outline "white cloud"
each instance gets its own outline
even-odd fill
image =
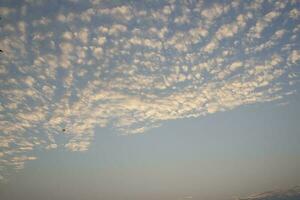
[[[226,13],[229,9],[229,7],[227,6],[222,5],[218,4],[213,4],[211,7],[202,11],[201,14],[203,16],[209,20],[213,20],[220,16],[224,13]]]
[[[89,35],[88,30],[87,28],[84,28],[81,30],[80,31],[77,35],[77,36],[83,44],[87,44],[88,43],[88,39]]]
[[[289,16],[290,17],[296,20],[297,19],[298,19],[300,15],[300,11],[297,9],[295,8],[291,10],[290,9]]]
[[[272,11],[262,17],[262,19],[260,19],[256,22],[255,26],[250,29],[248,36],[251,38],[261,38],[261,35],[264,30],[273,20],[279,16],[280,16],[280,12]]]
[[[199,1],[194,9],[187,8],[186,3],[180,3],[181,15],[174,12],[178,8],[177,1],[151,10],[139,9],[129,5],[106,8],[104,3],[93,0],[93,7],[79,12],[61,11],[50,16],[38,16],[8,23],[1,29],[6,35],[0,39],[0,45],[4,52],[1,56],[0,76],[6,78],[0,81],[0,91],[3,97],[0,107],[0,128],[4,134],[0,136],[1,166],[12,166],[20,170],[26,161],[36,159],[32,154],[36,149],[54,149],[63,147],[71,151],[87,151],[93,140],[95,126],[105,127],[109,125],[118,130],[120,134],[138,134],[158,126],[167,120],[204,116],[213,113],[235,108],[241,105],[277,100],[294,93],[289,86],[283,87],[281,82],[297,83],[296,66],[300,59],[299,49],[295,42],[299,28],[293,18],[288,18],[291,29],[285,29],[281,23],[273,23],[276,18],[283,17],[281,10],[285,5],[276,4],[274,10],[261,17],[256,13],[261,11],[261,1],[251,2],[250,8],[240,14],[238,8],[249,4],[232,3],[228,5],[212,4],[208,9]],[[234,10],[234,20],[228,16],[230,9]],[[290,11],[289,17],[295,16],[294,11]],[[4,11],[12,15],[16,11]],[[185,26],[173,26],[175,22]],[[251,7],[259,9],[254,11]],[[34,25],[29,29],[30,24]]]
[[[237,16],[237,20],[235,22],[228,24],[222,25],[218,30],[216,34],[216,37],[220,40],[227,37],[232,37],[240,30],[246,26],[247,15],[243,15],[239,14],[241,15]]]
[[[8,73],[8,72],[7,68],[3,65],[0,65],[0,75],[4,75]]]
[[[10,15],[11,14],[15,13],[17,11],[13,8],[4,7],[0,7],[0,12],[2,16],[6,17]]]
[[[124,5],[122,6],[115,7],[111,9],[105,8],[104,9],[102,8],[98,9],[98,13],[108,15],[110,15],[117,19],[129,21],[133,16],[133,14],[131,12],[131,8],[127,6]]]
[[[73,33],[68,31],[69,32],[64,32],[62,36],[62,38],[66,39],[67,40],[71,40],[73,37]]]
[[[300,51],[298,50],[293,50],[289,55],[288,60],[292,63],[294,64],[298,62],[299,60],[300,62]]]
[[[120,33],[125,32],[127,31],[127,27],[121,24],[115,24],[113,25],[109,28],[108,33],[110,35],[118,36]]]
[[[101,57],[103,54],[103,49],[99,47],[95,48],[93,50],[93,55],[97,58],[101,58]]]
[[[73,142],[68,143],[64,146],[68,149],[72,151],[87,151],[90,144],[90,142],[86,141],[75,141]]]
[[[219,45],[219,42],[215,39],[211,40],[203,49],[204,52],[206,52],[210,53],[217,49]]]
[[[81,20],[86,22],[90,22],[93,16],[95,16],[96,12],[94,9],[90,8],[86,10],[87,11],[82,12],[80,16]]]
[[[106,40],[106,38],[101,36],[99,37],[98,37],[97,41],[98,45],[103,46],[101,45],[105,44]]]
[[[35,26],[39,26],[40,25],[45,26],[50,24],[51,22],[51,20],[47,18],[43,17],[41,17],[41,18],[37,20],[33,20],[32,25]]]
[[[64,14],[60,13],[56,16],[56,19],[60,22],[64,23],[71,22],[75,19],[75,14],[73,13],[68,13]]]
[[[186,24],[190,23],[190,20],[187,15],[182,15],[184,16],[179,16],[175,18],[174,22],[177,24]]]

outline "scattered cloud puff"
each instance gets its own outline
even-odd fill
[[[143,4],[130,2],[125,3],[95,0],[85,1],[68,1],[65,9],[55,9],[51,2],[27,0],[20,7],[15,8],[7,1],[2,1],[0,5],[1,18],[0,45],[2,50],[0,62],[0,91],[1,95],[0,114],[0,179],[4,179],[13,170],[23,169],[25,161],[34,160],[37,151],[48,149],[64,148],[70,151],[86,151],[92,143],[96,127],[112,127],[122,134],[138,134],[159,126],[165,121],[193,117],[198,117],[235,108],[242,105],[273,101],[283,101],[285,96],[293,94],[299,81],[299,73],[300,49],[296,42],[299,38],[299,3],[291,1],[278,2],[274,1],[247,1],[224,4],[212,2],[208,4],[203,1],[188,1],[184,2],[168,1],[157,2],[147,1]],[[45,8],[53,6],[51,13]]]

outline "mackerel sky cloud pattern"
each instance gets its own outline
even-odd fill
[[[294,94],[299,86],[300,42],[300,1],[294,1],[159,1],[115,1],[95,0],[85,1],[69,0],[60,5],[58,1],[28,0],[26,1],[1,1],[0,6],[1,19],[0,30],[0,46],[3,51],[0,55],[0,91],[1,96],[0,113],[0,179],[4,179],[12,170],[23,169],[25,161],[37,159],[35,151],[62,148],[72,151],[87,151],[93,139],[95,127],[110,127],[125,135],[143,133],[151,128],[160,126],[164,121],[201,116],[235,108],[242,105],[273,101],[285,104],[285,96]]]

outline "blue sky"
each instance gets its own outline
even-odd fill
[[[43,187],[44,195],[59,190],[52,185],[57,183],[62,189],[57,198],[83,198],[88,192],[92,199],[102,195],[108,199],[119,199],[123,197],[131,199],[180,199],[184,198],[229,199],[236,195],[244,195],[277,187],[289,187],[299,184],[299,153],[300,129],[298,121],[300,114],[299,110],[300,18],[299,1],[183,1],[176,0],[164,1],[78,0],[54,1],[33,0],[18,1],[2,0],[0,4],[1,21],[0,28],[0,46],[2,50],[0,64],[0,178],[2,191],[6,191],[7,198],[16,191],[17,196],[35,195],[30,191],[36,187]],[[33,182],[30,186],[23,187],[27,182]],[[75,187],[65,187],[69,183]],[[67,196],[74,191],[74,196]]]

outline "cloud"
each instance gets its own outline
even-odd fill
[[[133,16],[132,12],[131,11],[132,7],[131,9],[129,6],[122,5],[124,6],[121,6],[115,7],[111,9],[107,8],[99,8],[97,12],[100,14],[108,15],[118,19],[123,20],[129,21]]]
[[[109,35],[118,36],[120,33],[125,32],[127,31],[127,27],[123,25],[119,24],[115,24],[113,25],[109,28],[108,33]]]
[[[296,43],[299,26],[295,21],[293,7],[287,14],[291,17],[286,18],[282,10],[286,4],[268,3],[274,9],[270,12],[259,15],[261,3],[255,2],[232,3],[227,5],[219,4],[206,5],[200,2],[193,9],[186,3],[170,2],[166,4],[162,3],[152,8],[138,8],[133,4],[110,6],[101,1],[90,1],[93,7],[84,6],[77,10],[70,8],[42,16],[38,14],[26,17],[32,5],[28,3],[27,12],[23,11],[24,17],[19,21],[17,15],[23,8],[1,8],[6,15],[12,15],[16,20],[5,21],[1,29],[0,45],[2,49],[0,68],[0,90],[1,94],[0,115],[0,166],[4,169],[0,173],[4,178],[9,168],[21,169],[27,161],[35,159],[36,149],[49,149],[64,148],[70,151],[87,151],[93,140],[95,127],[111,127],[125,135],[142,133],[159,126],[166,121],[194,117],[198,117],[235,108],[242,105],[262,102],[279,101],[288,95],[294,94],[293,85],[299,82],[298,64],[300,58],[299,47]],[[283,23],[274,23],[278,18],[286,20],[290,27],[288,30]],[[74,6],[80,2],[73,1]]]
[[[224,13],[228,11],[230,7],[219,4],[214,4],[209,8],[205,9],[201,11],[201,15],[209,20],[213,20],[220,16]]]
[[[300,15],[300,11],[297,9],[295,8],[291,10],[290,9],[289,16],[290,17],[296,20],[297,19],[298,19]]]
[[[204,52],[210,53],[217,49],[219,46],[219,41],[215,39],[211,40],[203,49]]]
[[[33,20],[32,23],[33,26],[45,26],[50,24],[51,22],[51,20],[44,17],[42,17],[39,19]]]
[[[73,33],[68,31],[66,32],[64,32],[62,36],[63,39],[70,40],[73,38]]]
[[[90,22],[93,16],[95,16],[96,12],[94,9],[90,8],[86,10],[81,13],[80,18],[82,21],[86,22]]]
[[[300,51],[298,50],[294,50],[289,54],[288,58],[288,62],[289,61],[294,64],[296,64],[300,59]]]
[[[179,16],[175,18],[174,23],[179,24],[185,24],[190,23],[190,21],[187,15],[182,15],[184,16]]]
[[[261,20],[260,18],[256,23],[255,26],[251,28],[248,34],[248,35],[251,39],[260,38],[261,38],[262,34],[261,36],[262,33],[269,24],[275,19],[279,16],[280,16],[280,12],[275,11],[271,11],[263,16]]]
[[[87,44],[88,40],[88,35],[89,37],[88,30],[89,29],[84,28],[81,30],[80,31],[77,35],[77,36],[79,39],[83,44]]]
[[[62,23],[72,22],[75,18],[75,14],[73,13],[68,13],[64,14],[60,13],[56,16],[57,21],[61,22]]]
[[[15,13],[17,11],[13,8],[3,7],[0,7],[0,12],[2,16],[6,17],[10,15]]]
[[[293,199],[300,198],[300,188],[299,186],[295,186],[295,187],[288,189],[281,189],[270,191],[265,192],[257,194],[254,194],[244,198],[236,198],[236,200],[266,200],[273,199],[271,200],[289,199]]]
[[[216,37],[220,40],[227,37],[232,37],[240,30],[246,26],[247,15],[244,15],[240,14],[239,16],[238,14],[236,21],[232,23],[223,25],[219,28],[216,34]]]

